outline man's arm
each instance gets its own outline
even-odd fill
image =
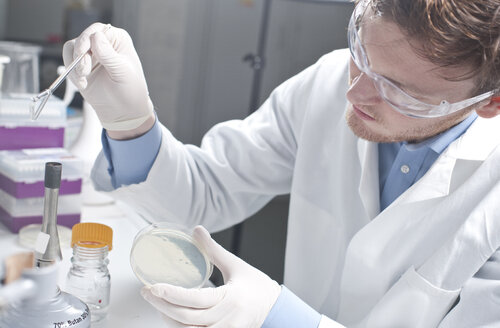
[[[105,130],[103,130],[102,137],[103,152],[109,164],[108,169],[114,189],[125,185],[136,184],[145,181],[148,174],[155,160],[161,145],[161,137],[162,133],[159,123],[155,120],[153,127],[143,135],[129,140],[116,140],[108,136]]]
[[[182,144],[159,122],[162,133],[160,147],[145,181],[128,185],[124,188],[114,188],[108,169],[117,165],[117,159],[113,159],[113,149],[111,148],[110,156],[102,154],[98,156],[92,174],[92,178],[98,190],[113,192],[113,196],[133,206],[143,215],[158,220],[168,220],[180,222],[189,226],[203,223],[210,230],[221,230],[252,215],[276,195],[285,194],[290,191],[301,121],[307,107],[307,93],[302,89],[310,87],[310,80],[315,78],[320,62],[286,82],[276,89],[258,111],[243,120],[233,120],[216,125],[204,137],[200,147]]]

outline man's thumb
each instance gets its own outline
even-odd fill
[[[228,251],[226,250],[215,241],[211,237],[207,230],[201,226],[196,226],[193,231],[193,238],[198,245],[205,251],[209,258],[212,263],[220,270],[224,277],[224,282],[228,279],[231,272],[239,262],[237,257]]]

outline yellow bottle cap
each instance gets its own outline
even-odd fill
[[[74,225],[72,229],[72,236],[71,247],[73,247],[75,243],[79,246],[89,248],[98,248],[103,247],[107,245],[110,252],[112,248],[112,238],[113,232],[112,228],[106,225],[97,223],[79,223]]]

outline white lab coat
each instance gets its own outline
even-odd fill
[[[347,127],[344,114],[347,103],[345,96],[348,85],[348,50],[339,50],[323,56],[317,63],[279,86],[257,112],[242,121],[236,120],[217,125],[207,133],[200,148],[181,144],[164,127],[161,148],[146,181],[112,191],[114,196],[136,207],[139,212],[154,220],[177,220],[189,225],[202,224],[212,231],[223,229],[243,220],[257,211],[275,195],[290,193],[290,203],[284,284],[323,315],[320,327],[474,327],[483,325],[500,326],[500,254],[493,257],[483,267],[481,276],[467,278],[462,289],[447,291],[426,282],[416,271],[457,229],[481,200],[487,196],[498,181],[500,150],[494,151],[500,140],[499,120],[478,118],[464,135],[450,145],[422,178],[380,214],[379,205],[378,153],[376,144],[358,138]],[[105,157],[101,154],[97,159],[93,171],[93,180],[99,190],[112,190]],[[487,214],[500,216],[500,209]],[[489,201],[490,208],[496,205]]]

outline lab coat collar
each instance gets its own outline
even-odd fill
[[[472,174],[475,169],[485,160],[498,144],[498,140],[500,140],[500,117],[488,119],[477,118],[465,133],[451,144],[439,157],[424,176],[392,203],[389,207],[405,203],[420,201],[446,196],[455,188],[451,187],[458,184],[453,182],[456,179],[463,180],[464,176]],[[463,172],[465,169],[470,171]]]
[[[497,145],[500,137],[500,116],[487,119],[478,117],[465,134],[464,134],[449,146],[445,152],[450,156],[458,159],[480,161],[484,161]]]
[[[359,189],[359,193],[366,213],[369,218],[372,219],[380,212],[380,202],[379,181],[378,158],[378,150],[377,143],[371,142],[362,139],[358,139],[358,154],[361,166],[361,173]]]
[[[438,155],[442,153],[451,143],[465,133],[470,126],[475,120],[479,116],[473,111],[468,117],[458,124],[443,132],[433,137],[427,139],[418,143],[413,143],[403,142],[404,146],[411,151],[420,149],[424,147],[428,147]]]
[[[486,119],[479,117],[473,122],[466,132],[448,146],[424,176],[392,203],[389,207],[399,204],[431,199],[448,195],[450,191],[450,186],[454,185],[453,181],[454,177],[465,176],[453,171],[458,168],[468,167],[472,169],[478,165],[456,165],[457,161],[462,162],[473,161],[477,163],[484,161],[497,145],[500,138],[500,116],[494,118]],[[361,168],[361,175],[359,189],[360,196],[367,215],[372,219],[380,213],[380,201],[378,165],[378,155],[377,144],[359,138],[358,143],[358,152]]]

